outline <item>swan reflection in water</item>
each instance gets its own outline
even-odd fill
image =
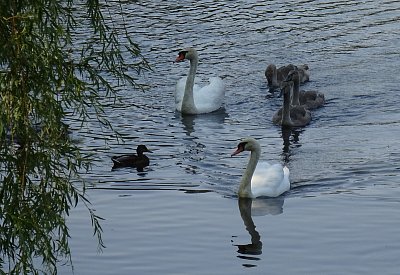
[[[246,260],[252,261],[256,261],[261,260],[257,255],[262,255],[262,246],[261,237],[257,230],[252,218],[252,216],[277,215],[283,212],[284,197],[278,197],[276,198],[260,198],[256,199],[246,198],[239,198],[238,203],[240,214],[245,226],[251,237],[251,243],[247,244],[234,244],[238,248],[237,252],[240,254],[236,257]],[[256,265],[247,263],[242,266],[249,267],[255,267]]]
[[[219,128],[224,123],[226,118],[230,116],[228,114],[225,109],[226,108],[220,108],[220,109],[214,112],[206,114],[196,115],[182,115],[178,112],[176,112],[176,118],[180,118],[183,125],[183,128],[187,136],[191,136],[192,133],[195,132],[195,125],[198,124],[206,124],[212,129],[214,125],[214,124]]]
[[[284,163],[289,163],[291,154],[290,149],[292,147],[300,147],[301,145],[299,142],[299,138],[300,134],[305,130],[302,128],[298,128],[285,126],[281,126],[281,134],[283,142],[282,155]]]

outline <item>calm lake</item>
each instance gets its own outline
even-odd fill
[[[81,203],[69,216],[73,270],[75,274],[388,274],[399,274],[400,232],[400,106],[394,97],[400,92],[400,1],[252,1],[158,1],[128,1],[109,6],[116,24],[126,24],[132,39],[138,43],[153,69],[139,79],[150,87],[145,93],[121,85],[121,102],[107,102],[106,113],[114,128],[124,136],[124,142],[118,141],[94,123],[72,135],[85,150],[95,154],[96,160],[91,171],[83,177],[90,183],[87,194],[98,215],[102,217],[103,237],[106,248],[98,252],[88,212]],[[312,123],[303,129],[284,132],[270,120],[282,103],[282,98],[269,93],[264,72],[270,62],[279,65],[292,64],[309,64],[312,80],[300,88],[324,92],[327,102],[324,108],[313,111]],[[189,63],[173,63],[179,50],[189,46],[195,47],[199,54],[198,76],[206,80],[211,76],[222,76],[227,86],[224,109],[212,114],[184,117],[174,111],[174,92],[176,81],[188,73]],[[249,153],[230,158],[240,138],[248,136],[258,139],[262,147],[262,160],[287,164],[293,189],[276,199],[238,200],[236,190],[248,159]],[[111,156],[134,152],[138,144],[145,144],[152,152],[150,165],[141,173],[129,168],[112,171]],[[60,265],[59,274],[72,274],[71,265]]]

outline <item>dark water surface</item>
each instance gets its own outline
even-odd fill
[[[124,135],[126,143],[119,143],[101,130],[97,124],[89,124],[87,132],[77,133],[76,137],[85,149],[96,154],[97,160],[91,172],[85,176],[91,183],[88,194],[98,215],[104,218],[103,226],[106,249],[98,254],[88,215],[83,206],[78,206],[70,216],[72,258],[75,274],[398,274],[398,256],[400,252],[400,108],[396,97],[400,91],[400,1],[270,1],[263,3],[256,1],[140,1],[122,3],[121,7],[132,38],[138,42],[154,70],[140,80],[151,87],[144,93],[121,86],[122,102],[110,102],[106,111],[116,130]],[[268,93],[264,71],[269,62],[279,65],[308,63],[311,70],[311,81],[302,88],[323,91],[328,102],[325,107],[313,112],[313,122],[305,128],[287,133],[272,125],[271,118],[283,100]],[[263,150],[262,159],[286,164],[290,170],[293,189],[280,198],[239,201],[235,193],[248,156],[230,158],[240,137],[252,136],[260,140]],[[198,50],[200,59],[198,75],[205,79],[216,74],[224,79],[227,86],[225,109],[213,114],[182,118],[174,109],[174,91],[177,80],[188,73],[188,63],[173,64],[178,50],[191,45]],[[152,150],[150,166],[141,174],[132,169],[111,170],[111,156],[133,151],[141,142]],[[69,266],[62,266],[59,273],[70,273]],[[120,23],[116,4],[115,24]]]

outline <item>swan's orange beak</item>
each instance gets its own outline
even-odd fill
[[[232,157],[244,151],[243,148],[244,147],[238,147],[236,151],[231,154],[231,158]]]
[[[244,151],[245,151],[246,142],[242,142],[238,144],[236,151],[231,154],[231,158],[232,157]]]
[[[185,55],[183,53],[179,53],[179,54],[176,58],[175,62],[180,62],[184,60],[185,59]]]

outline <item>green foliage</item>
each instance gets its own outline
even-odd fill
[[[95,215],[84,195],[84,191],[75,186],[85,186],[78,174],[90,168],[90,155],[85,154],[68,138],[68,126],[64,123],[69,115],[77,117],[84,123],[91,113],[95,113],[99,122],[110,128],[110,124],[102,115],[101,99],[105,96],[115,98],[117,85],[128,84],[140,90],[142,85],[136,83],[135,75],[149,68],[138,47],[129,37],[124,27],[112,28],[112,18],[103,18],[105,8],[96,0],[79,1],[35,0],[1,0],[0,5],[0,208],[0,266],[13,274],[40,273],[57,273],[56,266],[60,257],[70,257],[68,228],[64,220],[71,208],[81,201],[88,207],[94,230],[99,240],[99,245],[103,247],[99,217]],[[37,268],[38,258],[41,266]],[[84,30],[85,36],[79,35]]]

